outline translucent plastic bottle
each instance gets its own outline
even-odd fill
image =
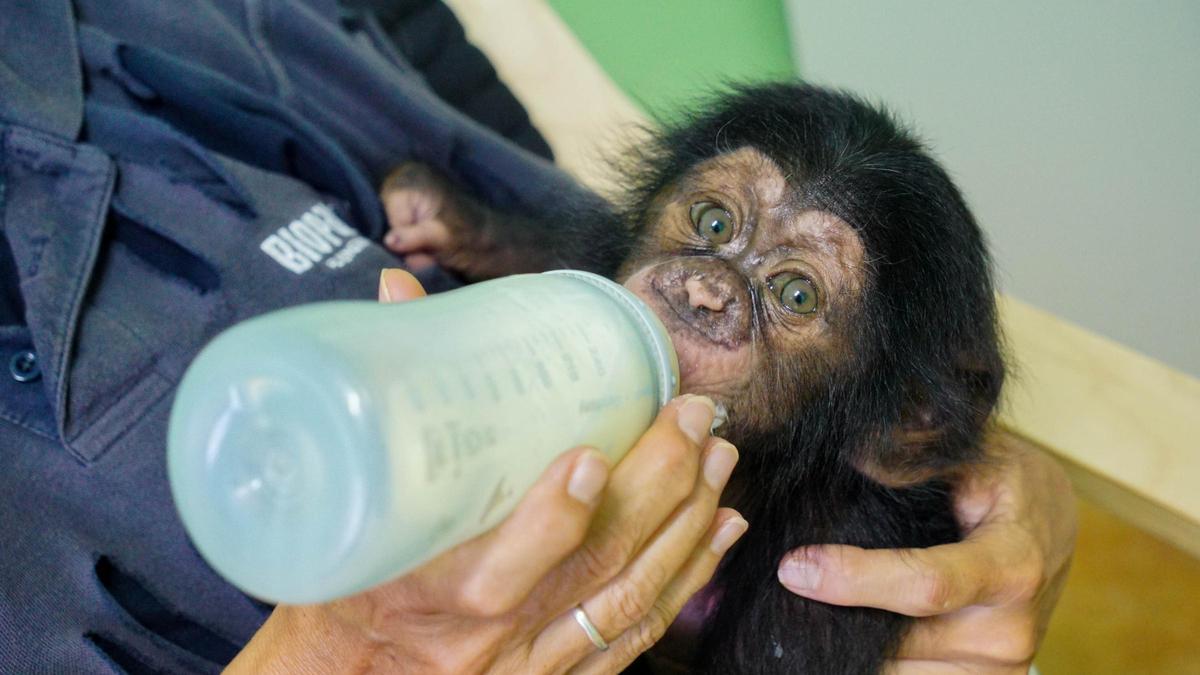
[[[617,284],[589,273],[565,271],[503,278],[408,303],[336,302],[308,305],[264,315],[230,328],[202,351],[184,377],[173,405],[168,441],[168,471],[173,494],[184,523],[202,555],[231,582],[256,597],[278,602],[307,603],[342,597],[386,581],[494,525],[506,515],[554,457],[577,445],[592,445],[615,460],[626,452],[677,390],[678,368],[669,337],[658,319],[638,298]]]

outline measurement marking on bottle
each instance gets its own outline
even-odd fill
[[[548,389],[553,389],[553,381],[545,365],[542,361],[534,361],[533,366],[539,380],[544,387]]]
[[[492,425],[466,424],[452,420],[443,422],[427,424],[420,430],[426,454],[426,477],[428,482],[434,483],[448,475],[453,478],[459,478],[464,471],[464,465],[479,456],[484,450],[495,446],[497,439],[496,429]]]
[[[579,411],[582,413],[593,412],[617,406],[621,401],[621,397],[614,395],[599,398],[584,400],[579,403]]]
[[[460,372],[459,377],[461,386],[467,400],[472,401],[476,401],[476,392],[470,380],[465,373]]]
[[[488,390],[488,392],[493,402],[499,402],[501,399],[500,390],[494,378],[490,372],[484,372],[484,382]]]
[[[485,522],[495,509],[505,502],[512,496],[513,492],[511,488],[506,484],[506,478],[502,476],[497,482],[487,503],[481,514],[478,522],[481,523]]]
[[[434,374],[434,384],[443,404],[447,404],[451,403],[452,399],[449,389],[444,379],[440,375]]]
[[[577,365],[569,353],[563,353],[562,357],[567,379],[571,383],[578,383],[580,378]]]

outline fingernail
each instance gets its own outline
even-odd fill
[[[710,433],[715,433],[716,430],[725,424],[728,420],[728,408],[722,403],[716,403],[714,418],[710,429]]]
[[[706,396],[690,395],[677,413],[677,422],[680,429],[690,438],[699,445],[709,433],[715,414],[715,403]]]
[[[795,591],[810,591],[816,589],[820,582],[821,574],[821,569],[815,562],[805,555],[796,555],[785,560],[778,570],[778,578],[783,585]]]
[[[391,302],[392,298],[386,280],[387,269],[382,269],[380,273],[379,282],[379,295],[384,302]]]
[[[724,488],[738,459],[738,452],[734,446],[726,442],[719,442],[710,449],[704,462],[703,471],[706,482],[714,489],[719,491]]]
[[[724,523],[713,537],[710,543],[710,550],[718,555],[722,555],[748,530],[748,522],[742,518],[738,517],[734,517]]]
[[[594,505],[603,489],[606,482],[608,471],[607,463],[594,451],[590,451],[577,461],[568,484],[568,493],[571,497],[588,506]]]

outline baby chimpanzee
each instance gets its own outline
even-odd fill
[[[664,321],[679,354],[683,392],[707,394],[729,411],[720,433],[738,446],[742,458],[726,496],[753,526],[724,562],[704,596],[710,598],[692,669],[715,672],[875,673],[898,645],[909,620],[881,610],[830,606],[794,596],[776,581],[776,565],[787,550],[812,543],[843,543],[866,547],[930,546],[959,539],[946,481],[979,458],[979,440],[1003,381],[988,257],[981,234],[961,195],[942,168],[886,113],[847,94],[799,84],[744,86],[712,101],[689,119],[664,129],[639,150],[626,199],[610,211],[564,207],[559,214],[498,214],[421,166],[409,165],[390,178],[383,192],[392,228],[385,243],[417,267],[436,261],[470,279],[562,267],[584,268],[614,276],[646,301]]]

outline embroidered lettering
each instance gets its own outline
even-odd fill
[[[342,237],[335,233],[333,227],[324,219],[310,212],[304,214],[300,220],[332,245],[335,246],[340,246],[343,241]]]
[[[273,233],[260,244],[260,249],[266,253],[284,267],[297,274],[302,274],[313,266],[312,262],[298,253],[286,242]]]
[[[333,242],[328,241],[307,222],[302,219],[293,222],[288,225],[288,229],[296,239],[310,249],[322,254],[328,254],[332,252],[334,245],[340,245],[342,241],[338,240]]]
[[[345,237],[354,237],[358,236],[358,231],[348,225],[325,204],[316,204],[310,210],[311,213],[324,221],[337,233]]]
[[[312,250],[297,240],[288,227],[284,227],[277,230],[275,234],[288,244],[295,250],[302,254],[314,263],[319,262],[323,259],[323,256],[317,252]]]
[[[331,269],[338,269],[345,266],[351,262],[360,252],[368,247],[369,243],[367,239],[363,237],[356,237],[348,242],[346,246],[340,251],[326,260],[324,264]]]
[[[323,261],[328,269],[339,269],[351,263],[359,253],[369,247],[369,242],[352,227],[344,222],[331,208],[324,204],[315,204],[299,218],[278,229],[261,242],[260,249],[285,268],[297,274],[302,274]]]

